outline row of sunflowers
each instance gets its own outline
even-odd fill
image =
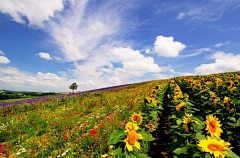
[[[174,157],[205,157],[209,158],[213,157],[217,158],[222,157],[237,158],[239,154],[240,142],[237,140],[240,140],[240,109],[239,102],[240,104],[239,81],[240,77],[238,73],[224,73],[226,74],[210,75],[204,76],[182,77],[171,79],[168,94],[168,98],[170,102],[171,112],[170,116],[172,124],[171,129],[171,133],[175,138],[171,150],[173,153]]]
[[[151,135],[153,131],[157,128],[158,117],[158,113],[160,113],[163,109],[163,98],[168,87],[167,82],[157,85],[151,90],[151,94],[145,98],[144,104],[141,105],[138,112],[134,112],[132,116],[129,118],[129,122],[125,126],[125,130],[114,130],[110,136],[108,141],[109,149],[108,153],[100,156],[104,158],[119,157],[144,158],[147,158],[149,154],[150,144],[154,139],[152,135]]]

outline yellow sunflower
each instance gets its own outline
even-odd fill
[[[139,126],[142,122],[142,118],[141,114],[137,113],[134,112],[132,116],[132,121],[134,122],[138,122],[139,124]]]
[[[183,119],[184,127],[186,132],[189,133],[188,123],[192,122],[198,124],[200,124],[196,121],[191,119],[190,117],[194,116],[191,114],[185,113],[185,115]]]
[[[208,136],[207,135],[207,139],[200,140],[199,144],[197,144],[201,149],[202,152],[208,152],[213,155],[214,155],[215,158],[220,158],[221,155],[221,158],[224,158],[227,154],[228,156],[227,150],[230,150],[231,149],[230,144],[229,142],[225,142],[224,140],[218,140],[214,138],[212,138]]]
[[[217,97],[218,96],[214,93],[216,92],[210,92],[210,97],[213,98]]]
[[[136,140],[141,139],[143,139],[142,135],[137,133],[136,131],[132,129],[132,130],[129,131],[127,135],[127,138],[123,141],[126,143],[125,150],[127,149],[129,151],[133,151],[133,146],[134,146],[138,149],[140,150],[140,143]]]
[[[214,107],[218,107],[217,106],[218,101],[220,101],[220,98],[216,98],[215,100],[214,98]]]
[[[229,97],[226,97],[225,95],[224,100],[224,104],[230,105],[228,104],[230,104],[229,101]]]
[[[211,115],[207,116],[205,123],[207,126],[205,130],[208,130],[207,134],[211,133],[209,134],[212,136],[217,136],[215,137],[220,138],[221,133],[223,133],[223,130],[222,132],[220,121],[217,120],[219,119],[215,117],[217,116],[212,117],[214,116]]]
[[[237,89],[237,87],[234,87],[230,89],[232,95],[233,94],[235,93],[235,89]]]
[[[180,111],[183,106],[187,104],[185,103],[187,102],[183,101],[181,103],[176,106],[176,111]]]
[[[139,128],[136,123],[132,122],[128,122],[125,127],[126,131],[124,132],[128,132],[132,130],[133,130],[137,131]]]
[[[152,104],[155,106],[157,106],[157,100],[154,98],[152,98]]]

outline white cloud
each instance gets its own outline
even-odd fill
[[[221,47],[230,43],[231,42],[227,41],[224,43],[216,43],[214,46],[217,48]]]
[[[121,62],[125,71],[132,75],[141,76],[146,73],[149,72],[157,72],[161,71],[161,69],[158,65],[154,63],[154,59],[151,57],[146,57],[139,52],[141,51],[136,50],[136,51],[130,48],[119,48],[115,47],[110,50],[110,53],[111,51],[113,55],[115,55],[117,60],[114,62]]]
[[[145,52],[147,54],[151,52],[151,50],[150,49],[146,49]]]
[[[239,71],[240,69],[240,54],[237,54],[235,55],[231,53],[227,53],[220,51],[218,51],[216,52],[210,56],[210,58],[215,60],[214,63],[204,64],[203,64],[199,66],[194,69],[196,74],[208,74],[217,73],[233,71]]]
[[[54,59],[58,61],[62,60],[61,59],[61,57],[53,56]]]
[[[200,23],[216,21],[220,19],[224,16],[224,14],[230,10],[235,9],[240,7],[240,1],[238,0],[215,0],[206,4],[200,3],[189,4],[188,2],[182,4],[184,5],[180,5],[181,9],[181,10],[180,14],[179,12],[176,18],[177,20],[181,20],[189,18],[191,21]],[[186,8],[187,10],[185,11],[181,11],[185,9]]]
[[[208,52],[212,50],[209,48],[201,48],[197,50],[196,49],[195,53],[190,54],[180,55],[180,57],[184,58],[196,56],[202,54],[204,52]]]
[[[182,42],[174,41],[174,38],[172,36],[168,37],[161,36],[157,36],[156,40],[154,44],[154,49],[152,53],[156,53],[160,56],[169,57],[177,57],[179,55],[180,51],[181,51],[186,48],[186,45],[181,43]]]
[[[8,14],[13,18],[13,20],[19,23],[26,23],[26,20],[23,18],[25,17],[28,19],[30,27],[31,26],[43,28],[44,26],[43,22],[48,20],[52,17],[54,17],[54,13],[57,11],[61,11],[64,7],[64,0],[18,0],[1,0],[0,11],[0,12]]]
[[[4,52],[0,50],[0,55],[5,55],[5,53]]]
[[[37,74],[31,75],[21,71],[18,69],[10,66],[6,68],[0,68],[0,84],[2,89],[18,90],[35,91],[46,91],[63,92],[70,91],[69,86],[74,82],[78,82],[80,88],[82,84],[83,85],[87,83],[85,82],[81,82],[77,80],[58,76],[58,75],[51,73],[47,73],[37,72]],[[77,89],[80,90],[82,89]]]
[[[179,20],[183,19],[186,15],[185,13],[179,13],[176,19]]]
[[[64,56],[67,61],[71,61],[86,60],[88,56],[98,51],[98,47],[103,44],[105,39],[111,35],[112,35],[118,31],[119,21],[119,13],[114,10],[112,6],[108,7],[111,3],[99,7],[99,9],[91,12],[91,14],[87,14],[86,7],[88,1],[87,0],[77,1],[76,0],[75,5],[69,6],[72,8],[65,14],[58,16],[56,21],[51,21],[50,24],[49,32],[54,40],[55,44],[57,45],[64,55]],[[106,41],[111,39],[109,37]]]
[[[48,60],[53,60],[53,59],[50,55],[49,53],[43,52],[39,52],[37,55],[41,58]]]
[[[7,57],[3,56],[0,56],[0,64],[6,64],[10,63],[10,61]]]

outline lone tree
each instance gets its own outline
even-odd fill
[[[76,91],[78,86],[76,82],[75,82],[70,85],[72,86],[69,86],[69,90],[70,88],[74,93],[75,88],[76,89]]]

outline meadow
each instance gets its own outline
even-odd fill
[[[104,157],[108,158],[113,157],[127,157],[131,158],[138,157],[142,158],[149,157],[167,157],[186,158],[196,157],[215,158],[222,157],[237,158],[240,154],[238,150],[240,147],[240,110],[240,95],[239,91],[240,87],[240,75],[238,71],[232,73],[228,73],[200,76],[192,76],[172,78],[167,80],[152,81],[134,84],[123,87],[108,90],[91,92],[70,96],[58,98],[51,98],[29,103],[25,103],[0,107],[0,157],[73,157]],[[163,141],[169,138],[170,142],[166,146]]]

